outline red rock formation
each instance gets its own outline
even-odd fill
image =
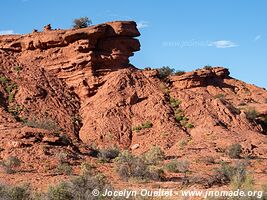
[[[267,94],[266,90],[237,80],[229,76],[228,68],[218,67],[201,69],[178,76],[171,76],[168,86],[158,78],[157,70],[139,70],[129,63],[129,57],[141,48],[139,42],[135,37],[140,35],[134,22],[111,22],[86,28],[71,30],[51,30],[43,32],[33,32],[32,34],[0,36],[0,125],[1,135],[0,146],[4,149],[0,152],[1,158],[5,158],[9,155],[19,155],[24,162],[24,169],[33,164],[38,172],[43,173],[45,166],[39,164],[40,159],[45,163],[51,163],[47,168],[55,167],[55,155],[62,150],[68,151],[73,157],[85,156],[79,153],[88,153],[88,146],[108,147],[113,145],[130,149],[135,153],[143,153],[153,145],[161,146],[169,157],[180,157],[197,158],[203,155],[210,154],[222,158],[222,149],[226,149],[231,143],[240,143],[244,151],[244,156],[253,155],[263,159],[267,152],[266,137],[266,124],[262,123],[267,111]],[[249,119],[247,109],[255,109],[260,114],[254,119]],[[180,141],[188,141],[187,147],[183,149],[179,148]],[[152,122],[148,128],[140,128],[145,122]],[[179,106],[172,105],[173,99],[179,100]],[[195,164],[196,171],[203,167]],[[181,123],[181,114],[184,119]],[[74,160],[70,161],[75,165]],[[139,131],[133,130],[139,128]]]

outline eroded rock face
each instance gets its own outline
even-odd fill
[[[140,50],[140,45],[138,40],[134,38],[140,35],[136,27],[135,22],[109,22],[111,23],[102,24],[86,28],[73,30],[58,30],[42,32],[19,36],[1,36],[0,49],[16,52],[18,61],[26,66],[32,65],[41,67],[66,82],[69,87],[72,87],[81,99],[85,98],[94,94],[96,87],[101,84],[101,76],[108,72],[128,67],[129,62],[128,58],[133,55],[133,52]]]
[[[221,67],[212,67],[210,68],[205,68],[191,72],[178,76],[172,76],[171,80],[176,88],[183,89],[197,87],[205,87],[209,85],[213,85],[222,86],[222,80],[225,78],[229,78],[229,73],[228,69]]]

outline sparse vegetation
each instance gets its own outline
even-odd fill
[[[91,200],[96,200],[100,199],[100,195],[102,200],[103,199],[107,199],[110,197],[105,197],[101,195],[105,190],[107,189],[112,190],[112,189],[111,185],[107,182],[105,177],[101,174],[98,174],[93,176],[91,175],[82,176],[78,176],[73,178],[68,181],[62,182],[57,185],[53,186],[50,186],[47,192],[48,193],[43,194],[44,198],[50,200],[74,200],[72,199],[86,200],[90,199]],[[95,189],[99,191],[99,195],[98,196],[94,196],[91,192]]]
[[[163,174],[162,170],[161,170],[155,166],[148,163],[146,159],[132,155],[131,153],[127,151],[123,151],[116,159],[117,167],[117,172],[122,179],[127,180],[130,178],[136,178],[142,180],[150,179],[154,180],[156,177],[158,180],[162,178]]]
[[[178,173],[179,172],[178,167],[179,164],[177,160],[173,160],[171,161],[165,165],[166,170],[173,173]]]
[[[246,112],[245,110],[246,115],[249,120],[255,120],[256,119],[258,115],[257,111],[253,108],[247,108]]]
[[[68,160],[68,154],[65,152],[61,152],[57,155],[58,163],[58,164],[56,168],[56,172],[59,174],[70,175],[72,174],[72,167],[69,165]]]
[[[143,129],[151,128],[153,126],[152,122],[148,121],[145,122],[140,125],[136,126],[131,129],[134,131],[139,131]]]
[[[4,85],[6,85],[9,81],[9,79],[4,76],[0,76],[0,82]]]
[[[183,149],[188,143],[187,140],[181,139],[180,141],[179,139],[178,145],[179,149]]]
[[[33,119],[31,120],[27,120],[23,123],[26,125],[30,127],[43,129],[55,132],[59,132],[61,129],[55,121],[48,119],[42,119],[36,120],[38,119]]]
[[[209,65],[207,65],[202,68],[207,69],[211,69],[213,67]]]
[[[74,19],[73,22],[73,28],[77,29],[81,28],[85,28],[91,25],[92,23],[92,21],[87,17],[80,17],[82,18]]]
[[[159,163],[159,162],[164,160],[165,156],[165,154],[161,149],[161,148],[157,146],[153,146],[151,149],[144,154],[144,158],[145,162],[149,165],[155,165]]]
[[[182,126],[189,129],[194,127],[194,125],[188,122],[189,120],[188,118],[184,116],[183,112],[179,107],[182,102],[181,101],[181,100],[173,98],[174,97],[170,97],[169,100],[172,108],[173,108],[175,115],[175,120]]]
[[[17,72],[20,72],[22,69],[22,67],[18,65],[19,66],[15,66],[13,69]]]
[[[206,156],[204,157],[203,157],[199,160],[202,162],[208,165],[216,164],[215,163],[215,158],[211,156]]]
[[[173,160],[171,161],[165,165],[165,169],[170,172],[175,173],[183,173],[184,175],[185,180],[187,178],[187,174],[189,171],[189,162],[185,160]]]
[[[247,171],[246,169],[247,165],[247,163],[243,162],[238,162],[236,165],[232,166],[224,162],[222,162],[220,168],[215,169],[214,173],[208,182],[210,186],[215,185],[222,185],[232,183],[230,184],[236,188],[240,188],[244,186],[246,186],[246,187],[253,182],[251,177]]]
[[[163,67],[157,69],[159,76],[159,78],[164,80],[166,79],[175,72],[175,69],[171,68],[167,66],[163,66]]]
[[[174,97],[170,97],[170,103],[173,108],[175,108],[179,107],[180,103],[181,105],[181,100],[173,98]]]
[[[29,185],[26,184],[22,185],[12,186],[8,185],[0,184],[0,199],[5,200],[34,200],[33,195],[32,189],[31,189]]]
[[[115,147],[116,148],[110,148],[104,149],[99,151],[98,156],[99,159],[103,162],[109,162],[113,159],[114,159],[119,156],[120,151],[119,149]]]
[[[185,74],[185,71],[177,70],[177,72],[176,70],[174,74],[177,76],[179,76]]]
[[[216,98],[221,99],[225,98],[225,95],[220,93],[220,94],[215,95],[214,98],[218,99]]]
[[[95,166],[89,163],[85,162],[83,162],[80,167],[80,175],[83,176],[92,175],[94,173],[94,169],[96,168]]]
[[[228,154],[230,158],[235,159],[239,159],[240,157],[241,152],[242,154],[242,146],[239,144],[233,144],[229,146],[228,150]]]
[[[16,172],[16,170],[15,169],[21,165],[21,162],[19,158],[15,156],[11,156],[9,157],[5,160],[3,160],[0,164],[3,168],[6,173],[8,174],[12,174]]]
[[[72,167],[67,163],[59,163],[56,169],[56,171],[58,174],[71,175],[73,170],[72,171]]]

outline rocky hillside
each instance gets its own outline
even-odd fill
[[[57,155],[63,151],[68,152],[69,162],[77,172],[79,164],[85,160],[91,160],[93,148],[106,148],[116,146],[121,149],[127,149],[138,155],[142,154],[154,146],[159,146],[165,153],[169,159],[177,157],[187,159],[192,162],[191,170],[194,175],[206,174],[211,168],[198,160],[207,156],[213,157],[217,160],[226,160],[225,151],[230,144],[240,144],[242,148],[242,157],[259,158],[250,167],[255,171],[258,184],[266,182],[267,150],[267,91],[263,89],[232,78],[228,69],[221,67],[208,67],[179,75],[172,75],[166,79],[161,79],[158,70],[149,69],[141,70],[129,64],[129,57],[133,56],[133,52],[140,50],[140,44],[137,38],[140,34],[136,27],[135,22],[117,21],[80,29],[66,30],[53,30],[48,26],[41,32],[34,30],[32,34],[0,36],[0,145],[1,149],[0,158],[4,160],[11,156],[19,157],[22,162],[19,173],[7,175],[3,171],[0,176],[0,180],[8,183],[28,181],[39,187],[46,187],[50,181],[65,177],[53,173],[57,165]],[[117,177],[112,172],[112,165],[107,164],[99,167],[101,171],[118,183]]]

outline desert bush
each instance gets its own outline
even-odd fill
[[[177,160],[173,160],[171,161],[165,165],[165,169],[170,172],[174,173],[178,173],[179,172],[178,168],[178,164],[179,165]]]
[[[182,103],[181,100],[173,98],[174,97],[170,97],[170,103],[173,108],[176,108]]]
[[[170,172],[177,173],[184,173],[184,177],[186,177],[187,172],[189,172],[189,162],[185,160],[173,160],[171,161],[165,165],[165,169]]]
[[[15,156],[11,156],[9,157],[5,160],[2,161],[1,164],[4,169],[4,171],[8,174],[12,174],[16,172],[15,168],[20,166],[21,164],[21,163],[20,159]]]
[[[83,176],[88,175],[92,175],[94,173],[94,169],[96,168],[95,166],[89,163],[83,162],[80,167],[80,175]]]
[[[225,184],[231,183],[230,182],[232,178],[235,174],[235,169],[234,167],[229,165],[229,164],[222,162],[220,168],[216,168],[213,174],[210,178],[209,180],[209,184],[210,186],[216,184],[220,185]]]
[[[9,81],[9,79],[8,78],[4,76],[0,76],[0,82],[4,85],[6,85]]]
[[[225,95],[220,93],[220,94],[215,95],[214,98],[222,99],[225,98]]]
[[[14,68],[13,68],[16,72],[20,72],[22,69],[22,67],[18,65],[19,66],[14,66]]]
[[[174,74],[177,76],[179,76],[185,74],[185,71],[177,70],[177,72],[176,70]]]
[[[258,115],[257,111],[253,108],[248,108],[245,112],[248,119],[251,120],[255,120],[256,119]]]
[[[0,184],[0,199],[3,200],[33,200],[33,197],[30,186],[26,184],[24,185],[11,186],[9,185]]]
[[[229,184],[229,183],[236,188],[241,188],[241,186],[249,187],[248,186],[248,185],[252,185],[253,181],[252,177],[251,177],[247,171],[246,166],[247,168],[247,163],[243,162],[239,162],[232,166],[224,162],[222,162],[220,168],[215,169],[215,170],[209,181],[209,186],[216,185],[214,184],[220,185]]]
[[[146,161],[143,157],[138,157],[133,155],[127,151],[123,151],[116,159],[116,170],[119,175],[122,179],[127,180],[130,178],[135,178],[143,180],[147,179],[151,179],[155,180],[156,177],[160,179],[162,178],[162,172],[161,170],[157,170],[147,163],[147,159]]]
[[[207,65],[202,68],[207,69],[211,69],[213,67],[209,65]]]
[[[67,163],[59,163],[57,166],[56,171],[58,174],[69,175],[71,175],[73,170],[72,171],[72,167]]]
[[[69,162],[68,161],[68,153],[63,151],[57,154],[58,163],[60,164]]]
[[[208,165],[213,164],[215,164],[215,158],[211,156],[206,156],[204,157],[203,157],[199,160],[202,162]]]
[[[53,186],[50,186],[46,194],[45,195],[45,199],[48,200],[71,200],[75,199],[82,200],[96,200],[100,199],[100,195],[102,200],[103,199],[109,199],[101,196],[101,194],[107,189],[112,190],[112,186],[108,183],[103,175],[97,174],[99,175],[92,176],[88,175],[84,176],[78,176],[73,178],[68,181],[66,181],[62,182],[57,185]],[[100,192],[99,196],[94,196],[93,197],[92,192],[95,188],[96,189]]]
[[[72,194],[70,190],[69,192],[69,187],[67,183],[66,182],[62,182],[57,185],[55,186],[50,186],[48,189],[46,196],[48,200],[71,200],[73,199],[73,195]]]
[[[157,69],[159,76],[159,78],[164,80],[165,79],[167,78],[174,73],[175,70],[174,69],[167,66],[163,66],[163,67]]]
[[[228,147],[228,156],[233,159],[237,159],[240,158],[240,154],[242,153],[242,147],[241,145],[237,143],[238,144],[233,144]]]
[[[104,149],[99,151],[98,156],[99,159],[104,162],[109,162],[113,159],[115,158],[119,155],[120,151],[118,148],[107,148],[109,149]]]
[[[153,166],[149,166],[148,169],[148,173],[149,171],[148,175],[148,179],[158,181],[158,180],[162,180],[162,179],[164,176],[164,170],[162,168],[158,167],[151,165]]]
[[[23,123],[26,125],[30,127],[43,129],[55,132],[60,132],[58,131],[62,130],[55,121],[47,119],[41,119],[39,120],[34,119],[30,120],[27,120]]]
[[[165,154],[161,149],[161,148],[157,146],[153,146],[151,149],[144,154],[144,159],[147,164],[152,165],[158,164],[159,162],[164,160],[165,156]]]
[[[65,152],[61,152],[57,155],[58,163],[58,164],[56,168],[56,172],[59,174],[70,175],[72,174],[72,167],[69,165],[68,160],[68,154]]]
[[[87,17],[80,17],[82,18],[74,19],[73,22],[73,28],[77,29],[80,28],[85,28],[91,25],[92,23],[92,21]]]
[[[178,141],[178,145],[179,149],[183,149],[188,143],[188,142],[189,141],[182,139]]]
[[[253,178],[248,172],[246,168],[247,167],[247,163],[243,162],[238,162],[235,167],[235,173],[233,177],[231,179],[231,184],[234,190],[235,189],[252,189],[254,182],[253,183]]]
[[[148,121],[145,122],[140,125],[136,126],[135,126],[131,129],[134,131],[139,131],[143,129],[151,128],[153,126],[152,122]]]
[[[195,127],[194,126],[194,125],[190,123],[186,123],[185,127],[190,129]]]

